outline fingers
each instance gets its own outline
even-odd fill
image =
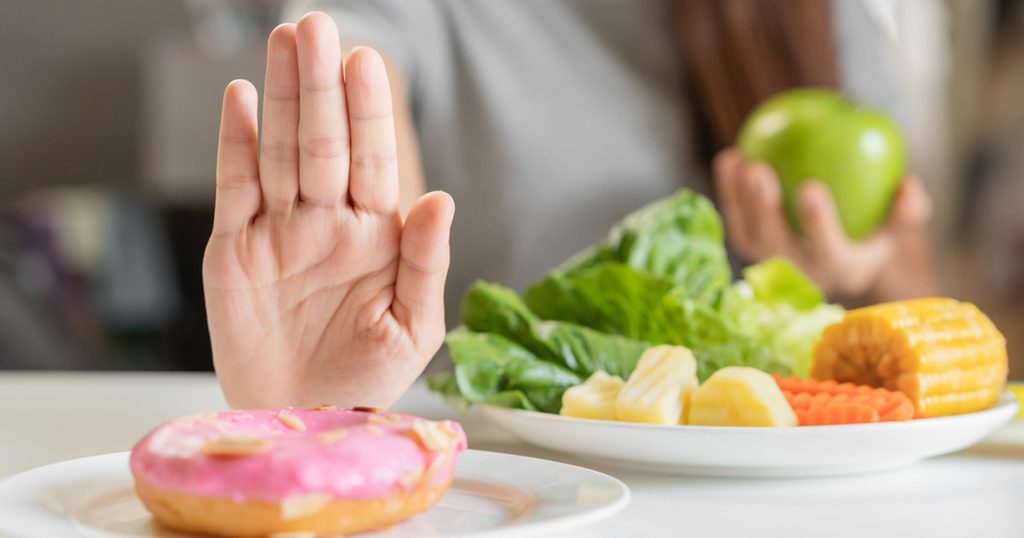
[[[345,66],[349,124],[351,139],[350,195],[353,205],[381,214],[391,214],[398,210],[398,179],[397,152],[391,93],[385,65],[380,55],[372,49],[358,48],[350,55]]]
[[[718,153],[713,160],[712,166],[716,189],[719,197],[727,234],[733,247],[744,254],[749,249],[742,209],[740,204],[738,191],[739,171],[743,163],[743,157],[736,148],[728,148]]]
[[[760,259],[776,255],[792,255],[796,247],[796,243],[783,211],[781,189],[774,172],[769,165],[761,162],[745,162],[739,167],[737,192],[745,226],[745,234],[748,242],[749,258]]]
[[[244,228],[259,211],[261,198],[257,151],[257,91],[249,81],[237,80],[230,83],[225,90],[221,118],[216,171],[216,198],[214,220],[214,235],[234,233]]]
[[[807,242],[807,246],[813,260],[830,260],[850,242],[843,228],[830,193],[826,187],[817,181],[806,181],[799,187],[797,197],[798,213]]]
[[[315,12],[304,16],[296,26],[297,59],[300,97],[298,135],[299,157],[299,191],[301,200],[317,205],[333,206],[347,200],[349,153],[348,127],[342,73],[342,58],[337,27],[331,18],[323,13]]]
[[[931,216],[933,206],[931,198],[918,177],[909,175],[903,182],[893,197],[888,218],[885,226],[890,229],[897,229],[918,228],[927,223]]]
[[[297,199],[299,188],[299,152],[297,143],[299,119],[299,78],[296,42],[296,29],[294,24],[282,24],[273,31],[268,40],[267,65],[265,77],[263,115],[263,130],[260,149],[260,173],[264,207],[269,212],[287,212],[293,207]]]
[[[859,295],[873,281],[879,270],[891,256],[893,248],[890,234],[879,233],[855,244],[847,237],[830,193],[824,185],[816,181],[807,181],[802,184],[797,193],[798,214],[807,240],[806,249],[811,266],[820,273],[826,287],[847,295]]]
[[[439,346],[444,332],[444,286],[450,258],[449,239],[451,225],[454,214],[454,204],[450,196],[443,192],[432,192],[421,197],[412,207],[405,222],[401,242],[401,256],[396,280],[394,314],[397,320],[405,326],[419,346],[425,349]]]

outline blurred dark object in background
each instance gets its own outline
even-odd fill
[[[3,258],[5,265],[2,288],[12,299],[0,313],[0,330],[6,333],[0,342],[0,366],[11,368],[65,368],[82,367],[142,369],[167,366],[151,347],[152,336],[166,329],[178,314],[181,299],[161,217],[147,200],[125,191],[93,189],[78,187],[34,192],[5,207],[3,222]]]
[[[183,298],[178,316],[159,336],[158,346],[167,363],[181,370],[199,371],[212,370],[212,353],[209,341],[202,283],[202,259],[213,222],[212,212],[206,209],[190,209],[178,207],[164,210],[164,221],[179,287]]]
[[[56,0],[33,0],[0,19],[0,62],[6,73],[0,91],[0,368],[49,368],[211,370],[212,366],[201,284],[201,259],[212,221],[213,174],[220,95],[225,83],[236,77],[260,80],[266,35],[278,23],[283,2],[265,0],[211,0],[156,2],[129,0],[97,0],[85,3]]]

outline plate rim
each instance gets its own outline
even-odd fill
[[[458,534],[458,538],[506,538],[554,533],[565,530],[582,528],[611,517],[623,510],[632,499],[632,491],[626,483],[612,475],[583,466],[554,460],[505,452],[469,448],[460,456],[509,458],[515,460],[526,460],[541,464],[572,469],[577,472],[582,472],[617,488],[618,496],[603,506],[587,508],[571,514],[532,521],[529,516],[524,520],[500,527]],[[132,480],[128,465],[129,451],[121,451],[80,457],[47,464],[25,470],[0,480],[0,514],[11,509],[16,509],[19,505],[9,504],[5,510],[5,500],[14,499],[26,504],[35,500],[16,497],[14,490],[8,491],[18,481],[29,479],[31,475],[51,472],[62,466],[88,464],[88,460],[124,459],[123,479]],[[0,532],[22,532],[22,529],[6,528],[0,521]],[[65,523],[73,527],[73,521],[66,519],[50,523]],[[537,493],[520,486],[512,486],[533,494]],[[499,479],[494,480],[499,483],[506,484]]]

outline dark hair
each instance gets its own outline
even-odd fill
[[[678,35],[683,56],[685,73],[704,156],[709,156],[734,142],[744,118],[759,102],[784,89],[800,86],[838,87],[838,73],[829,0],[675,0]]]

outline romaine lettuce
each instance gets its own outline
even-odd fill
[[[658,200],[630,214],[612,228],[605,240],[573,257],[555,270],[571,276],[590,267],[605,262],[619,262],[642,273],[665,278],[684,290],[687,295],[695,299],[714,301],[716,294],[731,283],[731,272],[725,246],[721,219],[710,200],[693,191],[681,190],[675,195]]]
[[[446,340],[455,368],[454,378],[459,391],[466,400],[473,403],[484,402],[557,413],[561,406],[561,396],[564,390],[581,382],[580,376],[554,363],[542,360],[526,349],[499,335],[491,333],[477,333],[462,329],[456,329],[447,335]],[[439,381],[434,384],[445,386]]]
[[[743,273],[744,278],[736,283],[723,297],[721,310],[722,316],[744,326],[756,338],[774,347],[793,375],[804,377],[808,374],[814,345],[825,327],[842,319],[845,310],[840,306],[826,303],[818,287],[804,275],[790,262],[780,258],[772,258],[747,267]]]
[[[499,285],[478,281],[465,294],[462,305],[462,314],[465,327],[473,331],[494,333],[506,337],[532,352],[537,357],[555,362],[585,379],[599,369],[611,375],[627,377],[648,344],[644,342],[570,323],[559,321],[545,321],[532,312],[515,292]]]
[[[653,343],[689,346],[698,360],[698,377],[703,380],[722,367],[733,365],[751,366],[770,373],[806,375],[813,345],[824,327],[842,317],[842,308],[827,304],[819,288],[787,260],[770,259],[746,268],[743,279],[732,285],[720,218],[709,200],[688,190],[676,195],[650,204],[625,218],[602,242],[570,259],[529,287],[522,298],[503,286],[478,281],[466,293],[462,306],[464,327],[451,331],[446,341],[456,368],[454,374],[442,374],[431,379],[430,386],[453,404],[481,402],[557,413],[563,391],[600,370],[627,379],[644,349]]]

